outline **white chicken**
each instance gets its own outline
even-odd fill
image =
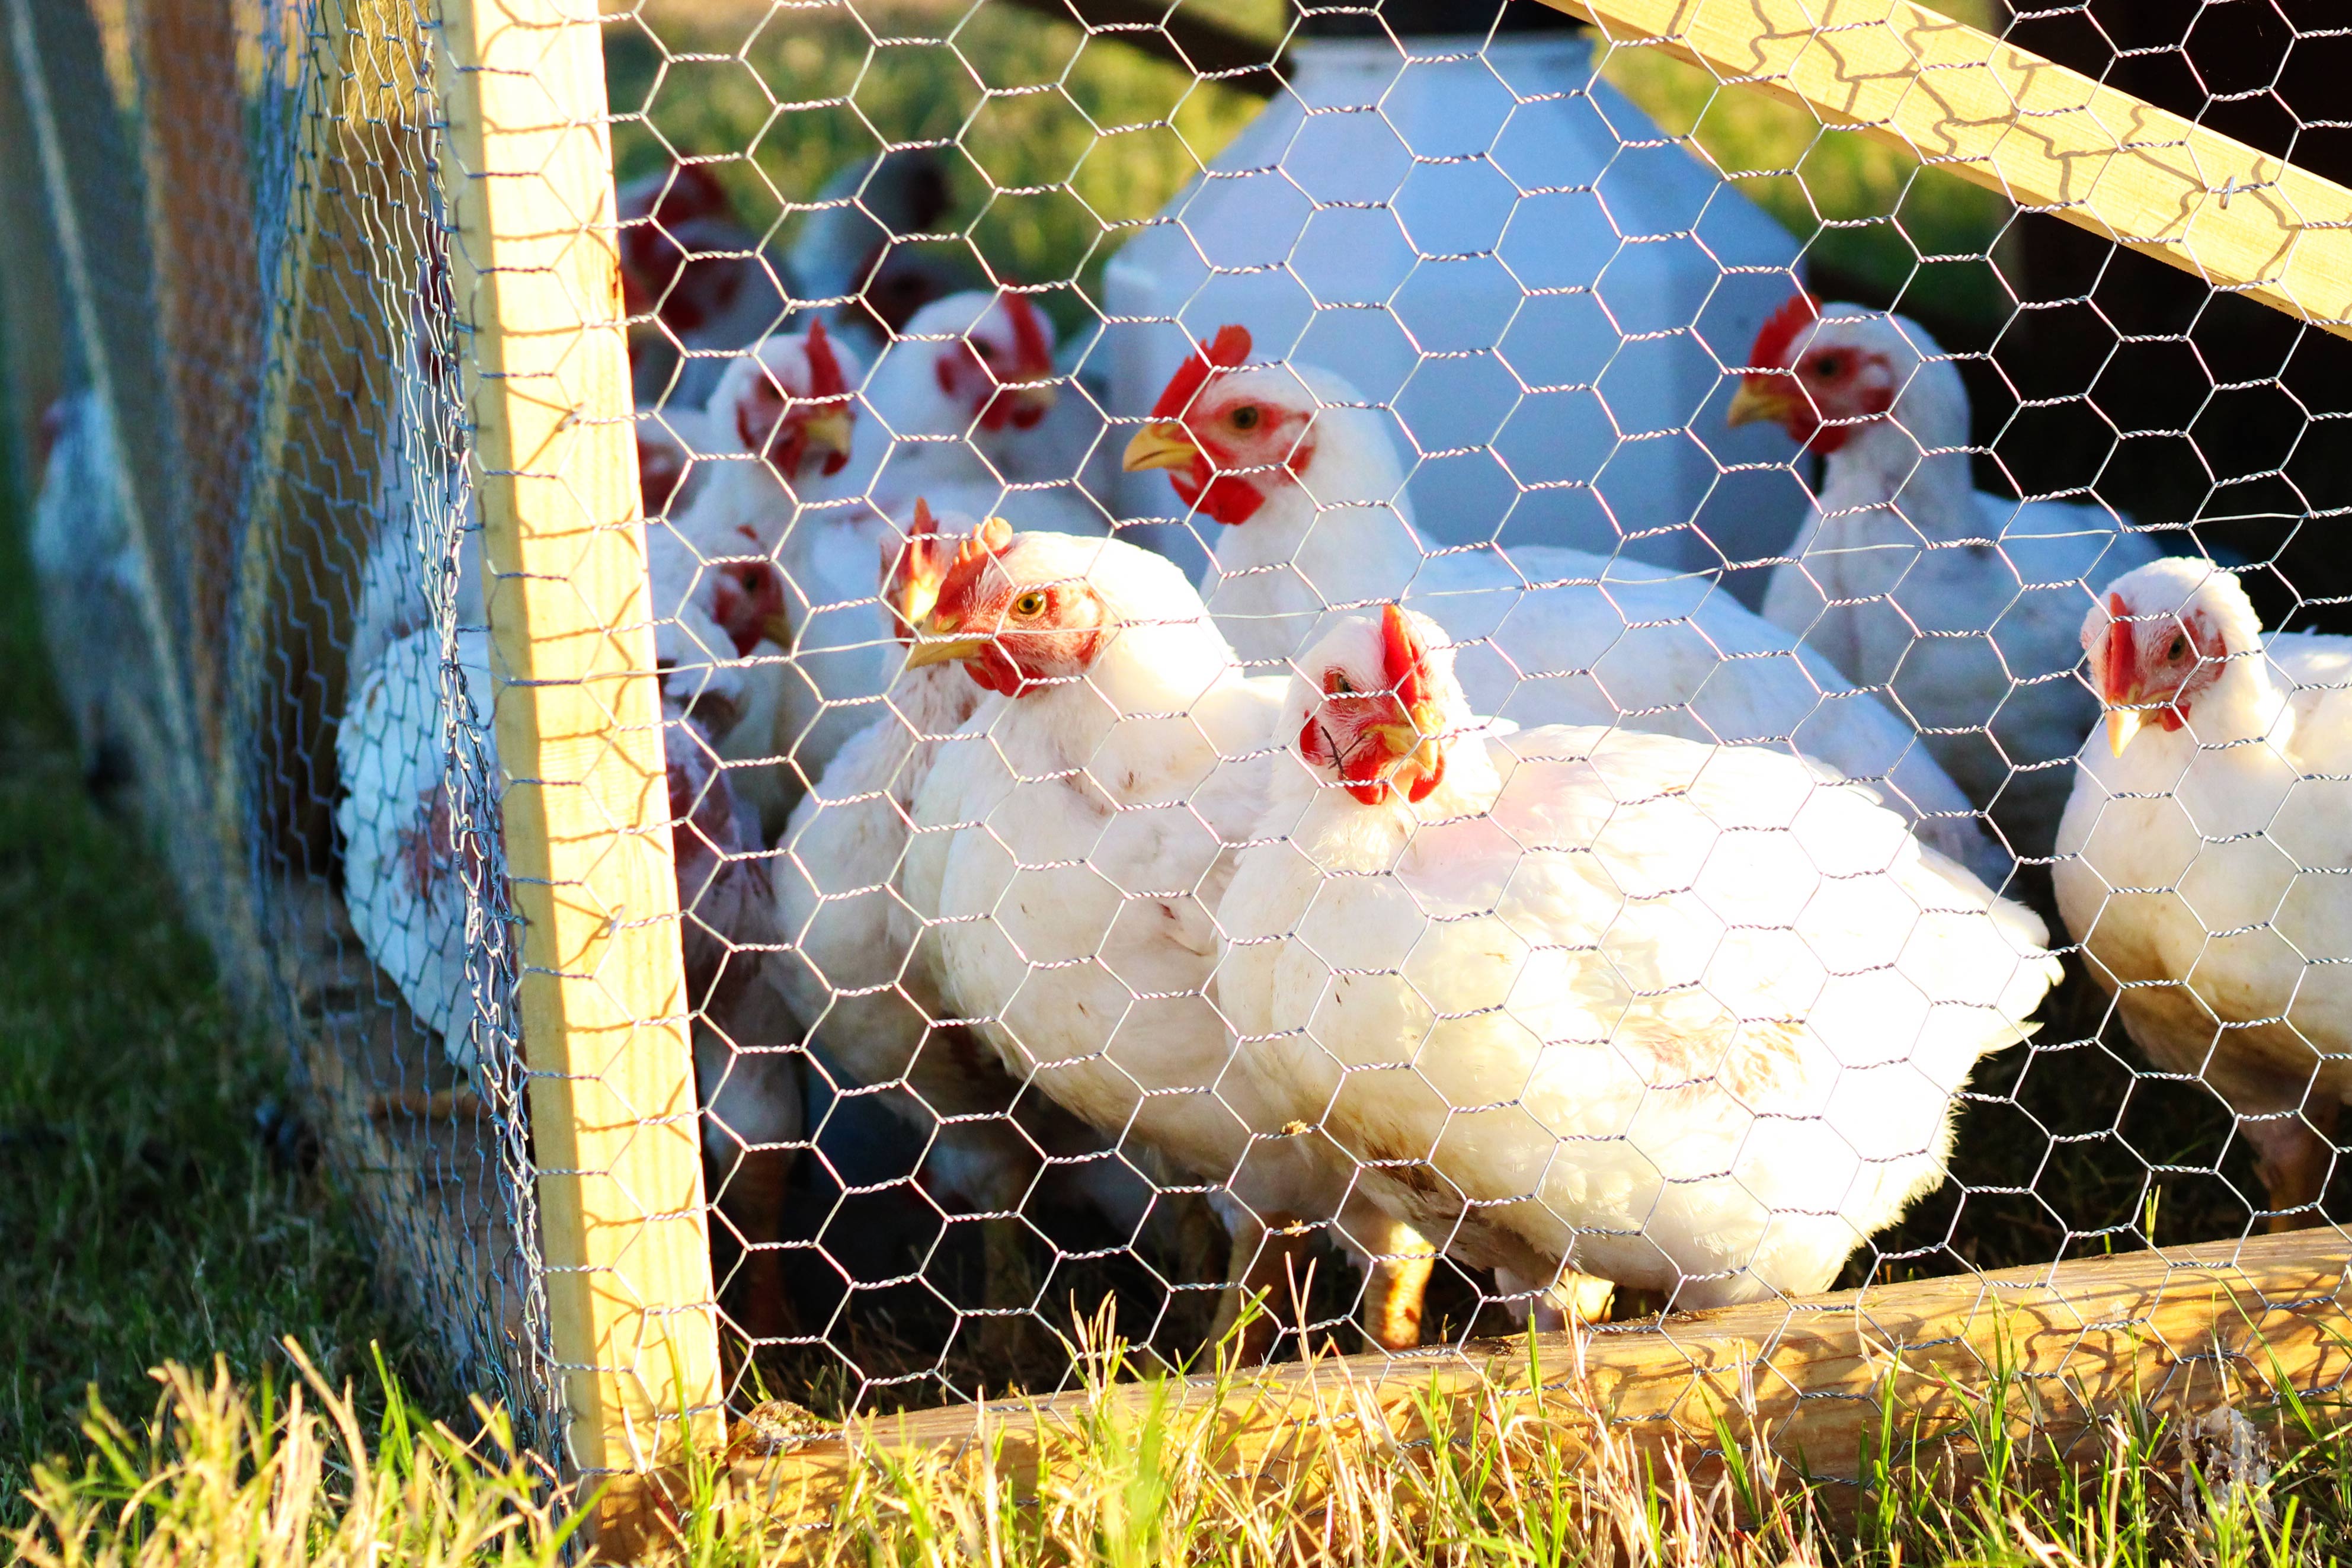
[[[859,413],[853,396],[864,369],[819,322],[804,332],[772,337],[728,367],[702,422],[709,448],[695,452],[692,497],[647,536],[657,570],[666,561],[691,578],[719,572],[774,574],[781,598],[762,609],[761,635],[731,674],[744,687],[742,710],[721,745],[736,784],[770,834],[781,828],[793,803],[840,743],[871,720],[871,708],[857,705],[883,689],[889,656],[873,632],[873,560],[893,525],[845,484]]]
[[[1906,319],[1796,296],[1758,336],[1729,422],[1773,421],[1824,462],[1819,500],[1769,582],[1763,614],[1864,689],[1884,694],[1917,724],[1931,752],[1975,803],[1989,809],[2017,854],[2047,856],[2073,783],[2069,761],[2097,708],[2074,677],[2076,633],[2095,584],[2156,559],[2161,550],[2105,507],[2006,499],[1973,489],[1969,405],[1958,366],[1923,329]]]
[[[1202,592],[1243,657],[1259,664],[1286,660],[1309,645],[1330,615],[1400,598],[1442,623],[1461,653],[1460,678],[1480,710],[1521,723],[1618,724],[1702,742],[1777,744],[1826,762],[1850,778],[1882,781],[1926,841],[1997,883],[2008,875],[2008,859],[1984,834],[1969,803],[1906,723],[1778,629],[1748,612],[1715,580],[1556,547],[1432,546],[1416,530],[1394,442],[1381,416],[1339,379],[1309,367],[1248,367],[1249,333],[1228,325],[1173,378],[1123,458],[1128,469],[1167,468],[1184,506],[1221,525]]]
[[[905,670],[891,686],[873,721],[835,753],[820,781],[794,809],[771,865],[782,944],[770,959],[771,973],[815,1050],[907,1124],[922,1156],[917,1180],[943,1206],[991,1217],[1019,1213],[1041,1177],[1037,1152],[1069,1156],[1084,1196],[1131,1236],[1139,1222],[1108,1161],[1076,1158],[1100,1150],[1065,1112],[1021,1089],[966,1028],[931,1022],[950,1016],[921,971],[907,963],[919,924],[908,917],[895,889],[910,836],[913,802],[941,744],[969,719],[983,693],[956,668],[936,664]],[[1004,543],[1012,530],[997,519],[979,528],[950,515],[962,535],[944,535],[928,506],[919,501],[904,546],[884,547],[880,616],[899,648],[930,610],[951,560]],[[983,1227],[983,1305],[993,1310],[1016,1305],[1023,1271],[1019,1226],[994,1222]]]
[[[2352,897],[2343,874],[2352,851],[2352,637],[2265,632],[2238,579],[2204,560],[2168,557],[2121,576],[2084,619],[2080,635],[2106,722],[2083,743],[2074,790],[2059,830],[2053,878],[2061,914],[2134,1040],[2160,1069],[2198,1078],[2232,1109],[2257,1157],[2272,1230],[2326,1223],[2317,1205],[2336,1154],[2330,1141],[2352,1083]]]
[[[989,467],[1034,436],[1056,402],[1050,325],[1023,295],[961,294],[926,308],[868,377],[855,357],[818,323],[805,333],[772,339],[728,371],[708,413],[724,447],[675,528],[707,560],[765,556],[780,566],[788,585],[789,659],[764,648],[751,674],[758,705],[727,743],[730,762],[774,763],[743,784],[772,827],[849,738],[866,726],[898,663],[895,640],[876,633],[874,560],[919,499],[938,509],[986,517],[1004,508],[1077,531],[1102,531],[1106,521],[1068,487],[1008,490]]]
[[[950,1009],[993,1049],[1017,1081],[1033,1084],[1107,1136],[1223,1189],[1215,1201],[1233,1239],[1229,1280],[1243,1292],[1280,1292],[1298,1226],[1337,1221],[1351,1251],[1377,1260],[1368,1289],[1370,1331],[1386,1343],[1415,1343],[1426,1250],[1356,1198],[1282,1128],[1261,1087],[1232,1060],[1233,1037],[1205,994],[1218,949],[1213,911],[1242,837],[1258,814],[1274,752],[1266,738],[1282,687],[1246,679],[1191,586],[1171,563],[1118,541],[1025,533],[955,564],[907,660],[912,670],[959,660],[991,695],[935,759],[915,803],[915,832],[899,880],[908,909],[925,922],[917,953]],[[1230,1323],[1240,1296],[1228,1292],[1223,1317]]]
[[[1084,437],[1063,427],[1062,405],[1074,404],[1082,426],[1087,396],[1066,397],[1055,360],[1055,337],[1051,322],[1025,294],[1009,290],[961,292],[923,308],[881,355],[864,392],[866,410],[845,485],[896,516],[918,495],[942,508],[979,516],[1002,516],[1019,529],[1089,534],[1105,532],[1108,520],[1103,509],[1079,488],[1071,451]]]
[[[1775,749],[1708,745],[1611,726],[1479,732],[1436,622],[1391,607],[1337,624],[1298,664],[1277,729],[1294,743],[1217,911],[1226,945],[1214,994],[1244,1041],[1239,1075],[1278,1099],[1270,1113],[1321,1131],[1297,1139],[1456,1259],[1544,1288],[1564,1268],[1665,1295],[1681,1310],[1826,1288],[1855,1248],[1943,1178],[1955,1097],[1979,1059],[2031,1032],[2025,1020],[2060,973],[2038,920],[1919,841],[1870,794]]]
[[[514,957],[498,922],[502,854],[488,632],[463,629],[448,644],[430,626],[399,637],[357,680],[337,735],[344,899],[355,935],[419,1021],[439,1037],[446,1055],[462,1068],[479,1066],[483,1026]],[[773,901],[754,826],[734,799],[701,723],[666,699],[664,740],[694,1049],[704,1116],[703,1140],[722,1205],[740,1231],[761,1240],[774,1237],[802,1127],[799,1067],[767,995],[760,953],[773,943]],[[786,1321],[778,1253],[771,1247],[746,1258],[742,1314],[754,1334],[776,1333]]]
[[[397,635],[356,678],[336,739],[342,795],[335,815],[343,851],[345,903],[353,929],[379,970],[391,980],[419,1020],[440,1037],[451,1060],[470,1068],[480,1053],[471,1023],[488,976],[466,972],[469,944],[487,963],[496,961],[483,919],[467,913],[485,895],[497,837],[494,773],[489,769],[491,700],[487,631],[461,630],[448,648],[429,627]]]
[[[130,527],[122,463],[110,415],[96,393],[86,389],[61,399],[44,413],[40,431],[46,446],[27,544],[43,603],[42,625],[59,692],[68,709],[84,773],[93,779],[121,777],[131,771],[141,702],[140,658],[122,657],[123,633],[136,627],[141,647],[151,620],[149,574]]]

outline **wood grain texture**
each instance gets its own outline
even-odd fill
[[[2352,1373],[2345,1237],[2319,1230],[1910,1283],[1790,1302],[1772,1301],[1578,1335],[1537,1335],[1532,1367],[1527,1341],[1486,1342],[1410,1358],[1363,1356],[1282,1368],[1224,1387],[1195,1384],[1195,1400],[1213,1400],[1215,1459],[1228,1474],[1277,1478],[1316,1461],[1330,1443],[1416,1442],[1486,1413],[1539,1420],[1571,1450],[1590,1454],[1605,1429],[1615,1444],[1661,1458],[1671,1452],[1706,1475],[1721,1431],[1802,1459],[1815,1478],[1850,1480],[1888,1408],[1902,1436],[1933,1439],[1958,1429],[2001,1368],[2017,1381],[2008,1409],[2059,1447],[2129,1403],[2167,1415],[2239,1399],[2339,1388]],[[820,1524],[855,1476],[879,1456],[929,1451],[972,1457],[998,1443],[994,1469],[1017,1488],[1089,1407],[1080,1395],[872,1418],[786,1455],[730,1471],[730,1495],[784,1528]],[[1108,1396],[1131,1422],[1154,1396],[1146,1387],[1119,1387]]]
[[[452,268],[459,317],[473,331],[466,372],[476,437],[509,865],[525,926],[520,998],[554,1352],[564,1371],[572,1461],[622,1478],[605,1492],[606,1555],[622,1551],[638,1499],[627,1479],[719,1431],[719,1363],[648,586],[635,462],[600,32],[588,0],[458,0],[446,6],[441,82],[450,126],[446,189],[458,226]]]
[[[189,680],[200,739],[215,776],[224,763],[222,648],[228,604],[233,524],[242,502],[262,323],[252,305],[260,288],[238,55],[240,34],[236,0],[144,0],[130,9],[132,46],[143,89],[140,117],[163,363],[172,416],[172,527],[180,537],[188,579]],[[237,813],[229,813],[224,828],[242,827]]]
[[[1650,42],[1708,69],[1722,82],[1807,106],[1828,125],[1860,129],[1952,174],[2205,279],[2214,288],[2239,290],[2336,335],[2352,336],[2352,191],[1906,0],[1543,0],[1595,24],[1610,40]]]

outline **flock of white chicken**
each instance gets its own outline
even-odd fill
[[[891,271],[888,248],[825,229],[781,259],[733,227],[715,183],[684,168],[631,194],[630,297],[658,340],[640,362],[644,459],[686,949],[709,1137],[737,1228],[765,1241],[802,1132],[801,1052],[896,1111],[932,1200],[987,1223],[987,1310],[1023,1310],[1020,1213],[1045,1183],[1154,1247],[1184,1228],[1142,1182],[1204,1194],[1224,1233],[1224,1322],[1254,1294],[1282,1305],[1318,1237],[1365,1269],[1364,1329],[1390,1348],[1419,1342],[1422,1289],[1438,1258],[1488,1270],[1522,1312],[1597,1314],[1621,1286],[1686,1309],[1826,1288],[1856,1248],[1944,1178],[1957,1095],[1980,1059],[2022,1038],[2060,970],[2040,918],[2002,893],[2020,861],[2053,863],[2060,910],[2134,1037],[2162,1068],[2204,1078],[2259,1149],[2274,1225],[2314,1218],[2352,1067],[2345,689],[2352,641],[2265,634],[2229,572],[2159,552],[2103,509],[2000,500],[1972,488],[1967,399],[1955,364],[1913,323],[1799,298],[1759,337],[1731,416],[1775,421],[1824,462],[1818,500],[1755,616],[1716,580],[1553,548],[1433,547],[1414,528],[1408,452],[1387,414],[1316,368],[1259,359],[1244,327],[1218,331],[1149,409],[1101,410],[1087,365],[1024,293]],[[445,634],[416,598],[370,630],[340,731],[345,900],[368,951],[464,1060],[495,803],[458,798],[451,738],[485,735],[492,695],[482,633]],[[1175,511],[1214,538],[1202,580],[1116,535],[1108,470],[1165,470]]]

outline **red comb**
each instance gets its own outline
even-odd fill
[[[1008,521],[1000,517],[990,517],[979,524],[958,545],[951,567],[961,567],[1002,552],[1012,542],[1014,532]]]
[[[942,577],[937,598],[938,605],[958,617],[970,609],[970,601],[984,581],[985,567],[1014,541],[1013,530],[1003,519],[992,517],[977,526],[958,543],[952,559]]]
[[[1202,343],[1174,374],[1151,411],[1152,419],[1181,418],[1216,368],[1231,369],[1245,363],[1252,353],[1252,339],[1247,328],[1239,324],[1228,324],[1219,329],[1213,342]]]
[[[1760,330],[1749,353],[1750,370],[1789,369],[1788,353],[1799,335],[1810,325],[1821,319],[1819,302],[1811,294],[1801,291],[1773,312]]]
[[[1391,603],[1383,606],[1382,622],[1383,676],[1397,699],[1411,708],[1429,700],[1428,651],[1417,629],[1397,604]]]
[[[1001,298],[1013,328],[1015,343],[1015,378],[1050,377],[1054,371],[1052,350],[1038,310],[1025,295],[1005,291]]]
[[[2105,690],[2101,694],[2106,700],[2129,700],[2137,695],[2139,683],[2137,668],[2137,651],[2126,603],[2119,594],[2109,594],[2107,605],[2112,622],[2108,627],[2104,675]]]
[[[812,321],[806,338],[804,351],[811,371],[811,398],[821,401],[845,397],[848,393],[845,376],[821,320]]]
[[[919,498],[903,542],[894,542],[886,535],[881,545],[881,593],[885,602],[897,611],[904,605],[906,590],[916,582],[940,576],[945,549],[939,536],[939,522],[923,498]]]

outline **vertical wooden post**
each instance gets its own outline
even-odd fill
[[[554,1350],[565,1372],[572,1457],[583,1470],[612,1472],[602,1518],[607,1553],[625,1555],[639,1529],[655,1466],[719,1437],[719,1363],[647,577],[635,465],[600,29],[594,0],[447,0],[441,68],[449,133],[446,181],[458,227],[453,267],[459,312],[474,331],[467,364],[478,467],[509,863],[526,927],[520,995]]]
[[[257,368],[259,312],[252,307],[259,286],[242,92],[238,76],[239,25],[235,0],[144,0],[131,10],[133,47],[144,90],[141,119],[164,370],[176,436],[172,526],[181,536],[189,621],[188,673],[197,727],[217,773],[224,763],[222,663],[234,522],[240,506]],[[241,815],[225,814],[225,827],[242,830]]]

